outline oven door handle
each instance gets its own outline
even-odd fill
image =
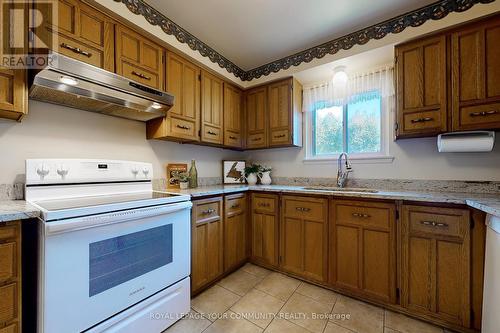
[[[45,223],[45,234],[48,235],[63,233],[77,230],[100,227],[106,225],[120,223],[145,218],[174,213],[183,210],[192,208],[192,203],[189,201],[184,202],[147,207],[108,213],[100,214],[89,216],[74,218],[66,220],[54,221]]]

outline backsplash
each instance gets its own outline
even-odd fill
[[[24,183],[17,183],[13,184],[0,184],[0,200],[19,200],[24,199]]]

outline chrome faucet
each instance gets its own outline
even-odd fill
[[[339,155],[338,160],[337,184],[338,187],[342,188],[344,187],[348,177],[349,173],[352,172],[352,168],[347,156],[348,155],[344,152]],[[345,157],[345,163],[346,164],[342,165],[342,158]]]

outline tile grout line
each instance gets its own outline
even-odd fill
[[[298,281],[300,282],[287,299],[286,301],[283,301],[283,305],[280,308],[276,313],[275,316],[268,325],[264,328],[263,333],[270,326],[275,319],[277,314],[279,314],[288,301],[299,287],[303,282],[302,281]],[[277,299],[279,299],[278,298],[263,291],[262,292],[264,293]],[[291,322],[293,324],[296,325],[295,323]],[[289,321],[285,319],[285,320],[289,322],[291,321]],[[302,326],[297,325],[297,326],[301,327]],[[308,329],[307,331],[309,331]]]

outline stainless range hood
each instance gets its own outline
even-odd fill
[[[146,86],[121,76],[71,58],[55,53],[49,53],[50,65],[42,69],[32,73],[29,96],[33,99],[113,116],[142,121],[146,121],[156,118],[163,117],[173,104],[175,98],[169,94]]]

